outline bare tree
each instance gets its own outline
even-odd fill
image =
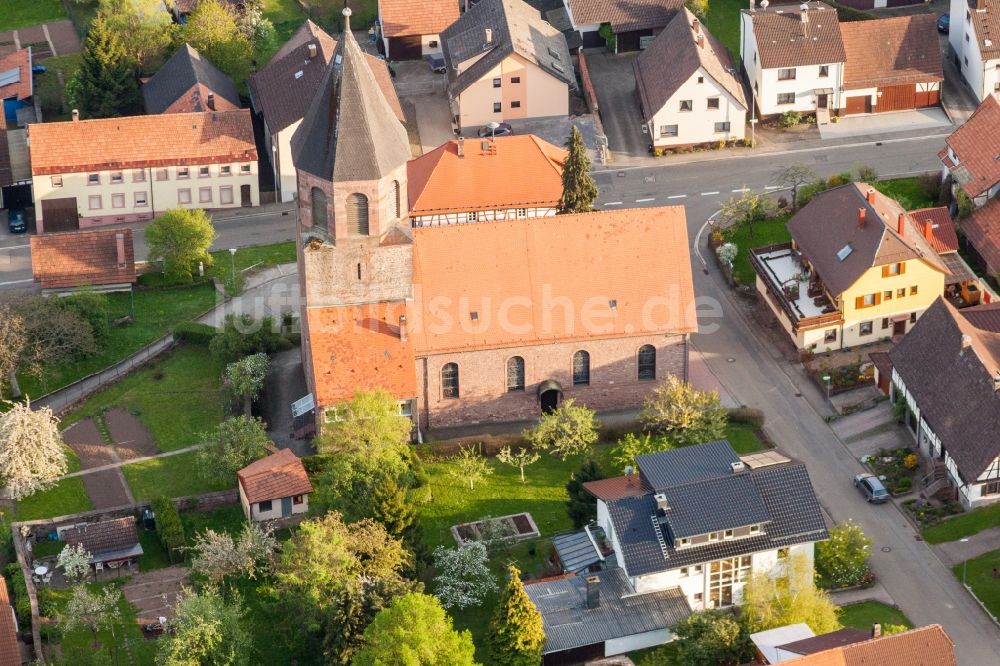
[[[3,378],[8,377],[12,397],[19,397],[21,393],[17,380],[16,374],[26,342],[26,330],[24,321],[20,314],[16,313],[9,303],[4,302],[0,304],[0,397],[3,397]]]
[[[798,191],[801,186],[814,181],[818,178],[817,174],[807,165],[801,163],[797,163],[788,166],[775,172],[774,177],[777,184],[791,189],[792,199],[791,201],[792,209],[796,209]]]

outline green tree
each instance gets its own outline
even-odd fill
[[[701,20],[705,19],[709,10],[709,0],[685,0],[685,7]]]
[[[470,445],[460,445],[460,450],[458,454],[450,459],[451,465],[448,471],[450,475],[464,482],[468,482],[470,491],[474,490],[477,482],[485,480],[488,476],[492,475],[494,470],[485,457],[481,454],[481,445]]]
[[[380,666],[392,664],[419,666],[470,666],[474,664],[474,645],[469,630],[458,632],[453,627],[452,620],[435,597],[417,593],[410,593],[395,599],[390,606],[380,611],[364,633],[364,647],[353,657],[352,666]]]
[[[215,358],[226,363],[237,361],[248,356],[260,353],[269,354],[279,350],[284,343],[272,317],[267,317],[257,320],[247,313],[239,314],[232,313],[225,316],[222,330],[211,339],[208,347]]]
[[[522,447],[515,452],[508,446],[502,448],[497,458],[500,462],[519,469],[521,482],[526,483],[524,471],[525,467],[535,463],[539,460],[540,456],[538,453]]]
[[[140,96],[133,63],[117,33],[111,29],[99,14],[91,23],[83,47],[80,66],[73,78],[67,85],[67,96],[72,106],[77,109],[83,118],[109,118],[136,113],[140,108]]]
[[[416,515],[413,504],[407,498],[406,492],[395,477],[390,474],[382,472],[373,486],[370,498],[372,518],[381,523],[392,536],[398,538],[403,538],[415,523]]]
[[[111,330],[108,298],[105,294],[88,291],[83,291],[58,300],[64,308],[87,323],[91,330],[95,342],[99,344],[105,342]]]
[[[598,430],[602,426],[597,419],[594,411],[584,406],[576,405],[572,398],[563,402],[553,411],[543,414],[538,424],[530,430],[524,432],[523,436],[537,449],[548,450],[556,457],[562,459],[576,455],[589,455],[599,438]]]
[[[148,74],[154,73],[163,59],[164,54],[173,42],[177,27],[173,23],[171,14],[165,11],[163,0],[100,0],[99,13],[123,43],[126,51],[140,69]]]
[[[224,372],[223,381],[236,396],[242,397],[244,405],[244,415],[249,418],[252,416],[252,402],[263,390],[269,367],[269,356],[265,353],[256,353],[227,365]]]
[[[216,0],[200,0],[196,8],[188,17],[187,22],[181,30],[182,40],[189,44],[233,79],[239,86],[249,77],[253,48],[251,42],[239,28],[232,14],[228,11]]]
[[[163,260],[163,273],[170,280],[177,283],[187,283],[192,281],[194,268],[200,261],[206,266],[212,265],[213,259],[208,251],[216,237],[211,220],[203,210],[198,209],[192,210],[176,208],[168,210],[147,226],[145,232],[150,261]]]
[[[628,467],[636,468],[636,459],[639,455],[643,455],[671,449],[670,444],[663,439],[648,433],[638,435],[630,432],[626,434],[616,442],[615,446],[612,450],[611,455],[617,470],[623,472]]]
[[[593,210],[593,206],[598,194],[598,189],[596,183],[590,173],[592,166],[582,135],[577,127],[573,126],[570,135],[564,144],[568,152],[562,168],[563,190],[557,210],[559,214],[588,212]]]
[[[249,664],[253,644],[252,637],[246,610],[239,595],[234,593],[232,600],[226,601],[215,590],[207,589],[197,593],[184,589],[175,608],[175,617],[167,623],[169,630],[158,641],[156,660],[157,666],[215,666]]]
[[[768,218],[774,210],[774,203],[766,192],[755,192],[749,189],[744,189],[740,195],[732,197],[724,203],[720,212],[720,217],[729,224],[736,226],[747,226],[750,238],[754,238],[754,228],[756,224]]]
[[[844,587],[859,584],[868,573],[867,559],[874,540],[867,536],[858,524],[850,520],[836,525],[829,530],[829,539],[818,543],[816,547],[815,564],[818,576],[833,587]]]
[[[769,572],[754,572],[743,587],[740,618],[749,634],[791,624],[806,623],[817,635],[831,632],[841,628],[838,619],[839,608],[831,602],[829,595],[815,586],[812,564],[805,555],[795,555],[778,564]]]
[[[239,416],[227,419],[211,431],[201,435],[203,446],[197,450],[198,473],[206,479],[223,483],[233,483],[238,470],[267,455],[270,442],[263,422],[258,418]]]
[[[508,569],[508,581],[501,591],[497,605],[490,623],[487,641],[490,648],[491,664],[498,666],[537,666],[540,662],[545,636],[541,614],[527,595],[520,577],[520,572],[516,566],[510,565]]]
[[[733,666],[751,661],[753,655],[753,646],[745,629],[737,622],[732,613],[726,610],[707,610],[693,613],[672,628],[676,636],[676,662],[688,666]]]
[[[399,477],[408,467],[409,454],[408,450],[412,427],[410,419],[400,414],[398,401],[385,389],[376,389],[368,392],[360,391],[355,393],[351,402],[338,408],[338,419],[324,425],[323,432],[316,442],[321,453],[357,452],[369,457],[384,469]]]
[[[680,446],[703,443],[724,437],[728,419],[726,408],[722,406],[719,396],[715,391],[702,391],[673,375],[669,376],[646,400],[639,419],[646,428],[665,437],[669,445]]]
[[[596,498],[583,487],[586,482],[603,479],[604,475],[600,471],[595,460],[591,458],[585,461],[579,470],[574,473],[566,486],[568,497],[568,513],[576,528],[580,528],[596,519]]]

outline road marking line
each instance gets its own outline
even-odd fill
[[[0,287],[10,285],[21,284],[35,281],[33,278],[28,278],[30,279],[14,280],[15,281],[0,282]]]
[[[765,189],[768,190],[772,190],[781,189],[780,186],[772,186],[768,185],[770,186],[765,186]]]
[[[13,250],[30,248],[30,245],[24,245],[10,246],[4,247],[0,247],[0,251],[6,251]]]
[[[641,203],[655,201],[655,198],[644,198],[640,199],[635,199],[636,203]]]
[[[719,194],[719,191],[713,191],[709,192],[705,192],[701,193],[701,196],[706,196],[715,195]]]
[[[687,196],[686,194],[683,194],[679,195],[672,195],[667,197],[667,199],[675,199],[686,198]]]
[[[622,205],[623,202],[619,201],[614,201],[616,202],[607,202],[602,205],[609,206],[618,205]]]
[[[749,191],[750,188],[748,188],[744,187],[744,188],[737,189],[733,189],[732,192],[735,193],[740,193],[744,192]]]

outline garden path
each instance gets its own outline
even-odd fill
[[[83,477],[83,483],[88,496],[96,509],[115,507],[135,502],[119,468],[120,459],[114,447],[106,444],[94,419],[86,419],[69,427],[63,434],[64,441],[77,455],[84,472],[91,472]]]
[[[130,465],[156,459],[168,457],[190,452],[201,448],[199,444],[165,452],[154,455],[141,457],[112,463],[88,469],[84,469],[58,477],[57,481],[69,478],[78,477],[86,477],[93,474],[104,471],[117,469],[125,465]]]
[[[189,569],[181,565],[177,565],[149,572],[141,572],[133,575],[127,584],[123,586],[122,591],[126,598],[136,609],[138,623],[145,624],[157,622],[160,616],[170,619],[173,615],[178,596],[188,577]]]

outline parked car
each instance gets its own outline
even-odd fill
[[[427,62],[432,72],[445,74],[447,70],[445,61],[442,54],[430,54],[424,56],[425,61]]]
[[[12,208],[8,210],[8,227],[11,234],[21,234],[27,232],[27,218],[24,209],[18,208]]]
[[[940,16],[937,22],[937,30],[941,33],[948,33],[950,29],[950,15],[946,13]]]
[[[494,129],[487,126],[481,127],[478,131],[478,136],[481,138],[485,138],[509,136],[514,134],[512,127],[506,123],[498,123],[498,127]]]
[[[869,503],[886,503],[890,498],[890,494],[879,478],[872,474],[868,473],[864,473],[854,476],[854,484],[861,492]]]

